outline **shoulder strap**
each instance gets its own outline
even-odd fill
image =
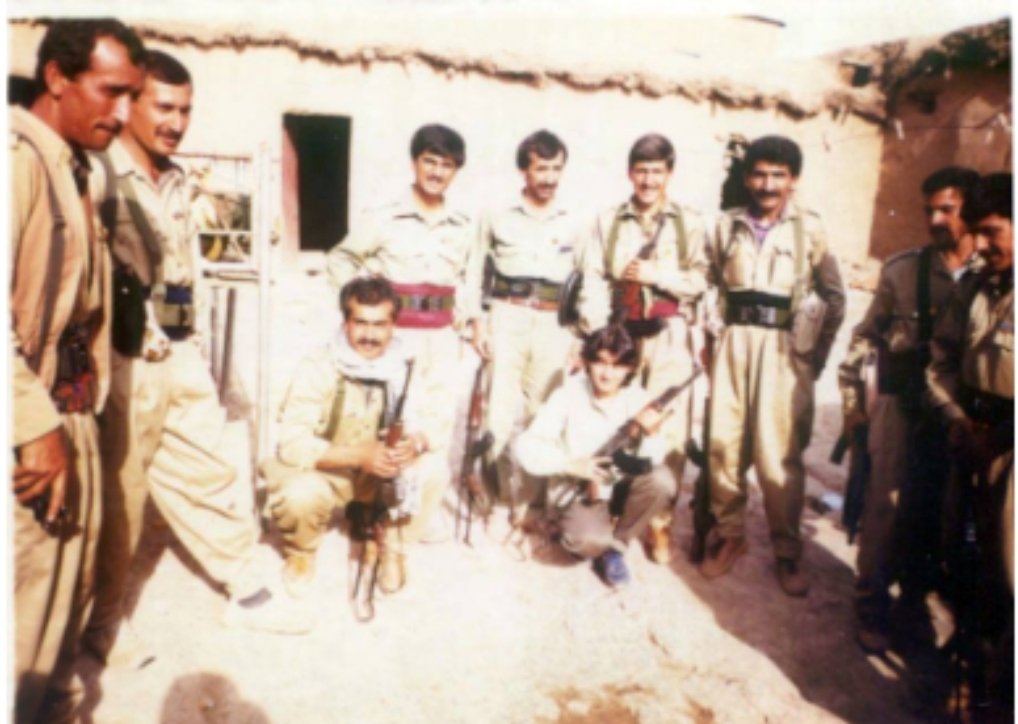
[[[605,249],[604,266],[604,271],[605,277],[610,276],[610,270],[618,240],[619,232],[622,219],[621,214],[626,205],[624,203],[616,212],[609,233]]]
[[[795,247],[794,254],[794,274],[795,282],[793,288],[790,309],[795,312],[804,294],[805,284],[803,277],[805,270],[805,242],[802,215],[802,211],[798,211],[793,219],[794,243]]]
[[[346,380],[344,375],[338,373],[336,388],[324,437],[331,442],[334,438],[340,423],[344,401]]]
[[[55,189],[54,180],[39,148],[35,146],[30,137],[19,133],[18,137],[29,145],[37,155],[44,171],[46,188],[53,218],[52,236],[45,274],[39,332],[39,344],[32,355],[27,361],[31,369],[38,370],[46,340],[49,334],[61,275],[66,246],[66,234],[67,220]]]
[[[673,218],[676,235],[676,242],[677,258],[680,269],[685,270],[689,268],[687,235],[683,212],[677,205],[674,207],[675,213]]]
[[[920,251],[918,261],[916,287],[916,301],[918,316],[918,335],[920,344],[924,345],[929,342],[932,336],[933,319],[931,311],[930,288],[930,275],[932,256],[932,248],[927,245]]]

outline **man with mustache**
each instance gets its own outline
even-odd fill
[[[670,141],[660,134],[648,134],[638,139],[630,150],[627,172],[634,192],[626,202],[600,213],[583,256],[583,285],[580,303],[581,324],[585,330],[599,329],[610,320],[620,321],[640,346],[639,381],[653,397],[690,376],[699,345],[693,337],[697,302],[707,288],[706,226],[699,213],[668,198],[668,185],[675,165],[675,151]],[[665,463],[674,475],[676,492],[680,489],[685,461],[685,448],[692,422],[692,394],[687,390],[670,407],[671,413],[660,430],[670,446]],[[649,525],[644,542],[650,560],[666,564],[670,559],[671,506],[667,506]],[[653,248],[641,259],[639,252],[653,240]]]
[[[934,321],[959,279],[979,265],[973,242],[962,218],[962,208],[979,174],[969,169],[951,166],[934,171],[922,184],[930,243],[893,256],[883,264],[875,293],[864,319],[855,327],[847,354],[838,371],[845,416],[844,433],[851,435],[855,427],[869,422],[867,446],[871,462],[857,561],[858,575],[856,586],[857,639],[864,650],[881,654],[889,644],[892,582],[898,581],[901,591],[895,606],[901,621],[912,625],[929,620],[924,601],[939,562],[940,505],[948,466],[945,431],[926,403],[924,370],[929,361],[929,346]],[[878,391],[869,406],[865,397],[864,362],[875,353],[877,358]]]
[[[983,272],[966,276],[955,288],[935,326],[927,375],[931,402],[948,427],[948,446],[953,462],[945,508],[946,540],[958,549],[970,530],[974,531],[978,560],[951,557],[951,574],[975,582],[971,590],[959,591],[956,583],[951,593],[967,597],[969,612],[963,613],[960,600],[953,600],[956,615],[967,618],[971,648],[990,658],[986,665],[987,691],[979,691],[975,675],[969,681],[972,702],[976,705],[998,704],[1009,712],[1013,699],[1014,473],[1014,421],[1013,180],[1009,172],[983,176],[966,196],[962,216],[974,238],[976,249],[986,262]],[[969,657],[970,668],[978,665]],[[961,566],[976,568],[961,572]]]
[[[783,136],[765,136],[747,146],[744,180],[751,199],[748,207],[728,209],[721,215],[708,247],[713,281],[717,283],[726,326],[718,338],[711,387],[710,483],[712,512],[717,523],[708,538],[706,555],[700,570],[707,579],[725,574],[746,549],[744,528],[748,467],[753,465],[762,490],[780,587],[788,596],[805,596],[809,583],[798,567],[802,549],[800,527],[805,481],[802,453],[811,436],[813,416],[813,386],[824,367],[836,333],[844,317],[845,295],[836,260],[829,251],[820,216],[797,205],[792,198],[803,164],[799,146]],[[799,310],[802,300],[813,290],[827,306],[821,323]]]
[[[445,412],[429,430],[423,443],[427,448],[448,450],[456,412],[466,388],[462,383],[464,351],[459,332],[470,316],[465,281],[468,257],[476,231],[468,216],[450,207],[445,194],[467,157],[463,138],[454,130],[438,123],[419,127],[409,143],[414,183],[396,202],[367,212],[353,227],[349,235],[327,253],[327,268],[330,281],[337,290],[356,277],[374,273],[388,280],[400,299],[395,333],[418,363],[418,375],[431,375],[445,392],[434,400],[435,407]],[[443,531],[434,529],[428,539],[445,538]]]
[[[492,367],[487,426],[494,439],[490,457],[495,461],[501,495],[514,506],[510,516],[515,524],[521,524],[528,503],[537,495],[536,480],[528,476],[525,484],[515,479],[520,476],[506,450],[519,419],[524,428],[554,388],[561,382],[575,335],[559,325],[557,312],[563,283],[577,265],[578,231],[576,217],[556,201],[556,191],[569,154],[566,147],[555,134],[539,129],[519,143],[516,161],[524,182],[521,198],[509,208],[488,214],[483,218],[476,246],[472,251],[467,288],[470,297],[474,348]],[[490,257],[492,268],[489,285],[490,311],[485,317],[479,296],[486,259]]]
[[[83,689],[73,675],[78,642],[91,601],[95,547],[100,515],[100,464],[95,413],[102,407],[109,381],[109,262],[99,218],[89,196],[90,166],[84,151],[105,149],[129,116],[131,94],[140,87],[143,46],[135,34],[116,19],[97,19],[52,21],[39,47],[36,71],[36,94],[29,108],[10,108],[11,242],[10,312],[11,333],[13,493],[17,501],[12,507],[14,602],[14,719],[18,722],[61,722],[74,720]]]
[[[223,622],[279,631],[303,629],[301,621],[289,621],[257,578],[253,563],[259,528],[253,513],[253,487],[238,476],[224,453],[226,417],[195,333],[196,314],[193,233],[184,172],[171,158],[187,131],[191,120],[193,87],[189,71],[174,57],[152,49],[146,53],[144,86],[132,102],[130,119],[107,153],[95,156],[95,165],[106,171],[103,205],[114,229],[112,243],[115,271],[113,375],[109,402],[103,417],[104,519],[100,542],[96,601],[84,642],[89,652],[105,663],[114,645],[121,620],[128,571],[141,536],[144,506],[149,496],[179,540],[207,574],[227,590],[229,599]],[[126,655],[142,655],[135,632],[128,625]],[[124,331],[131,313],[143,320],[132,336]],[[135,298],[125,298],[124,289],[136,283],[140,290]]]
[[[303,359],[296,369],[280,411],[277,456],[261,466],[270,486],[269,508],[282,535],[285,566],[282,579],[294,598],[306,597],[314,576],[315,556],[336,506],[348,506],[353,500],[369,506],[376,501],[380,480],[395,480],[402,493],[398,504],[386,511],[382,521],[385,538],[379,562],[379,585],[383,592],[396,593],[406,581],[402,546],[418,541],[448,482],[447,450],[435,447],[430,432],[447,413],[435,400],[449,393],[435,381],[440,378],[415,364],[408,389],[406,384],[410,348],[394,335],[400,308],[400,296],[384,278],[359,276],[344,286],[339,298],[344,322],[335,338]],[[391,416],[404,389],[409,391],[403,403],[404,436],[389,448],[380,437],[382,422]]]

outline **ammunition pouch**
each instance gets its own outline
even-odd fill
[[[402,284],[390,282],[400,301],[400,310],[396,318],[396,326],[400,328],[439,328],[451,325],[453,321],[453,311],[455,304],[455,291],[453,287],[427,284]]]
[[[191,287],[174,285],[166,285],[161,288],[154,288],[152,292],[153,306],[157,323],[171,340],[179,341],[190,335],[194,329],[195,315],[193,301],[193,295]]]
[[[51,395],[57,409],[62,413],[83,412],[94,409],[95,399],[95,371],[92,361],[89,346],[89,329],[84,325],[74,324],[66,328],[57,346],[57,372]]]
[[[116,351],[126,357],[138,357],[141,353],[145,328],[145,302],[148,296],[147,291],[131,267],[119,264],[114,267],[112,278],[112,309],[111,342]]]
[[[583,282],[583,274],[579,271],[573,271],[564,282],[559,296],[558,319],[559,326],[569,327],[579,323],[579,313],[578,304]]]

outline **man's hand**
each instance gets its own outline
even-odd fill
[[[855,429],[868,423],[865,413],[856,407],[843,415],[843,425],[842,430],[845,435],[851,435]]]
[[[625,268],[622,275],[622,280],[630,282],[637,282],[641,284],[650,285],[656,284],[657,280],[657,271],[654,263],[648,260],[637,259],[632,260]]]
[[[487,323],[485,319],[481,318],[470,319],[469,325],[471,329],[471,343],[478,355],[484,360],[490,360],[491,354],[490,335],[487,328]]]
[[[149,361],[162,361],[170,352],[170,339],[159,325],[150,317],[145,322],[145,332],[142,338],[142,355]]]
[[[585,457],[577,458],[569,462],[567,466],[567,474],[578,479],[604,484],[611,482],[609,468],[612,458],[605,456],[598,457]]]
[[[69,460],[65,431],[61,426],[42,436],[24,444],[16,449],[17,461],[13,470],[13,488],[17,501],[23,504],[49,492],[49,502],[45,519],[48,524],[56,521],[64,501]]]
[[[373,441],[365,444],[361,454],[360,468],[370,474],[378,477],[387,479],[396,477],[400,471],[400,465],[398,461],[397,448],[388,448],[383,441]]]

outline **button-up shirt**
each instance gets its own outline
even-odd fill
[[[155,182],[119,141],[115,140],[106,153],[111,165],[106,165],[99,154],[94,155],[92,165],[104,175],[112,171],[113,179],[104,179],[104,183],[96,185],[101,196],[100,203],[116,194],[116,223],[111,252],[116,260],[132,268],[143,285],[148,286],[154,283],[154,267],[141,232],[137,227],[120,187],[125,178],[131,183],[139,205],[162,252],[163,281],[167,285],[192,286],[194,261],[191,243],[193,229],[190,223],[188,202],[184,174],[181,168],[171,163]]]
[[[469,253],[476,232],[467,215],[445,207],[436,215],[426,215],[418,208],[410,190],[400,200],[365,214],[344,240],[332,248],[327,255],[327,269],[330,281],[339,289],[358,274],[378,274],[393,282],[403,284],[428,284],[454,287],[456,291],[456,320],[464,320],[466,312],[464,305],[465,278]]]
[[[560,285],[577,266],[581,237],[576,217],[561,207],[553,206],[547,209],[538,209],[522,201],[506,209],[489,212],[482,218],[475,246],[471,253],[467,282],[467,310],[472,318],[481,314],[480,301],[485,256],[490,255],[499,274],[510,277],[540,278]]]

